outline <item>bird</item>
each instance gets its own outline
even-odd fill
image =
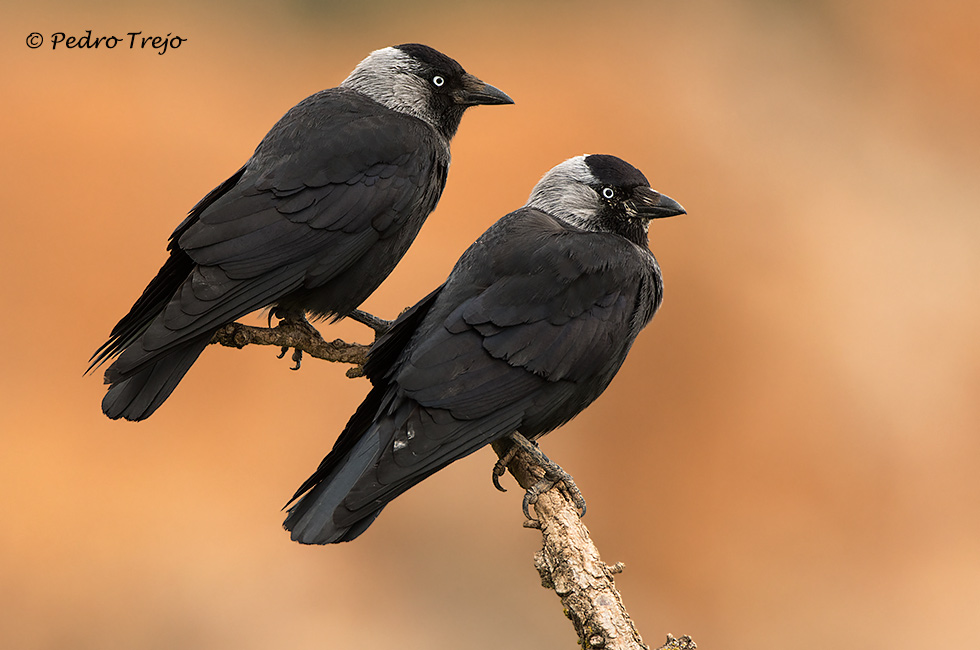
[[[572,419],[602,394],[624,362],[635,339],[659,309],[664,294],[661,270],[647,243],[650,220],[686,213],[678,202],[653,190],[643,173],[620,158],[602,153],[572,157],[549,170],[534,187],[526,204],[498,220],[463,253],[444,283],[403,313],[372,346],[363,369],[373,386],[313,475],[303,483],[290,500],[284,526],[294,541],[310,545],[351,541],[366,530],[390,501],[437,471],[495,441],[515,434],[533,442]]]
[[[309,327],[306,317],[338,320],[351,314],[386,278],[406,252],[443,193],[450,164],[450,144],[467,107],[514,103],[507,94],[466,72],[457,61],[428,46],[411,43],[376,50],[359,63],[339,86],[315,93],[290,109],[268,132],[244,165],[197,203],[169,237],[169,257],[129,311],[112,329],[109,339],[91,356],[88,372],[114,358],[103,377],[109,387],[101,405],[108,418],[138,421],[148,417],[165,401],[220,327],[254,311],[270,307],[270,314]]]

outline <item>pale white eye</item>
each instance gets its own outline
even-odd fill
[[[614,198],[615,193],[613,189],[609,187],[602,188],[602,195],[606,200]]]
[[[432,78],[432,82],[435,86],[440,87],[444,85],[445,81],[445,80],[442,76],[438,75],[437,75]]]

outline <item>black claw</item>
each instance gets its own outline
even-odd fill
[[[532,492],[533,488],[526,491],[522,503],[523,512],[527,520],[537,521],[536,518],[532,517],[529,512],[529,506],[537,502],[538,494],[533,494]]]
[[[303,352],[300,348],[295,348],[291,358],[296,364],[290,370],[300,370]]]
[[[492,476],[492,481],[495,487],[498,491],[505,492],[508,490],[500,484],[499,479],[505,472],[505,466],[503,465],[501,460],[498,460],[493,469]]]
[[[281,348],[281,352],[277,356],[278,359],[283,359],[287,352],[288,352],[289,348],[285,346]]]
[[[504,475],[507,467],[519,448],[516,444],[512,444],[506,453],[498,459],[494,466],[492,473],[492,481],[497,490],[503,492],[508,491],[500,485],[499,478]]]

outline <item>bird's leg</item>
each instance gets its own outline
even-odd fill
[[[497,463],[494,468],[494,481],[500,490],[497,480],[498,470],[500,475],[518,449],[523,450],[533,457],[533,463],[544,471],[543,477],[526,490],[522,505],[523,511],[528,520],[533,520],[529,512],[529,506],[536,503],[540,495],[546,492],[559,483],[568,497],[580,512],[579,516],[584,517],[586,510],[586,502],[581,492],[570,475],[545,455],[536,444],[530,441],[519,433],[515,432],[509,435],[513,445],[509,451]]]
[[[303,311],[286,310],[277,308],[270,311],[269,320],[275,317],[281,319],[276,328],[290,329],[309,339],[315,340],[323,338],[318,330],[310,324]],[[304,350],[299,347],[294,347],[291,359],[295,364],[290,370],[300,370]],[[291,346],[283,346],[277,358],[283,358]]]
[[[366,312],[359,310],[354,310],[346,316],[355,321],[365,325],[375,331],[376,338],[387,332],[391,327],[394,321],[384,320]]]

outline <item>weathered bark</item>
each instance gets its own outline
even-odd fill
[[[603,562],[585,527],[573,501],[557,486],[540,495],[534,505],[536,520],[526,522],[525,526],[539,529],[542,535],[542,549],[535,554],[534,563],[544,587],[555,591],[561,600],[566,615],[572,622],[583,649],[600,648],[608,650],[648,650],[624,606],[613,579],[614,574],[621,573],[625,565],[621,562],[609,567]],[[517,450],[507,468],[525,491],[536,483],[544,475],[532,455],[523,450]],[[677,640],[668,634],[668,642],[663,648],[686,650],[697,648],[689,636]],[[493,443],[494,451],[502,458],[512,447],[506,439]]]
[[[674,638],[671,634],[667,633],[667,642],[657,650],[693,650],[697,648],[695,643],[690,636],[683,636],[679,639]]]

